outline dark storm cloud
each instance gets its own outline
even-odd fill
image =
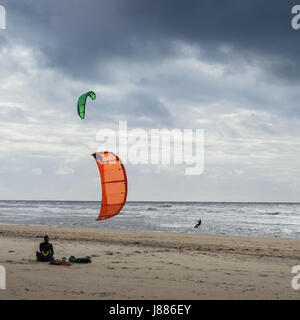
[[[113,122],[117,119],[122,120],[128,120],[130,126],[155,127],[173,127],[176,121],[170,112],[159,99],[149,93],[133,92],[122,96],[122,102],[115,102],[108,99],[108,100],[100,94],[97,100],[93,103],[89,103],[86,110],[86,117],[85,119],[86,123],[96,123],[104,125]],[[101,117],[99,120],[99,112],[101,112]]]
[[[184,170],[162,166],[158,168],[129,166],[130,192],[129,197],[133,200],[206,200],[217,201],[250,200],[297,201],[300,188],[299,155],[299,73],[300,32],[291,28],[292,6],[300,1],[224,0],[217,1],[211,0],[53,0],[0,0],[7,10],[7,30],[0,30],[0,97],[1,172],[0,190],[3,198],[52,199],[97,199],[98,181],[91,153],[98,149],[97,130],[106,128],[117,129],[119,120],[128,120],[128,128],[200,128],[205,130],[205,173],[201,177],[183,177]],[[76,102],[79,95],[91,89],[96,91],[98,98],[94,101],[88,100],[86,118],[81,122],[76,111]],[[255,186],[261,183],[264,187],[257,192]],[[279,189],[273,195],[270,186]],[[22,164],[18,160],[18,154],[22,154]]]
[[[38,48],[43,52],[49,64],[62,70],[71,76],[79,78],[88,77],[109,80],[110,75],[106,67],[108,63],[115,61],[151,61],[176,55],[176,49],[171,42],[176,41],[199,46],[201,50],[201,59],[226,63],[234,62],[238,57],[250,63],[254,63],[256,56],[261,56],[260,63],[266,66],[266,70],[281,78],[294,80],[299,78],[300,64],[297,59],[300,47],[300,33],[291,28],[291,9],[295,1],[228,0],[216,1],[208,0],[196,1],[171,0],[153,1],[129,0],[125,1],[111,0],[87,0],[39,1],[1,1],[7,6],[9,27],[8,34],[12,33],[16,41],[28,42],[32,46]],[[227,53],[222,50],[222,44],[232,49]]]

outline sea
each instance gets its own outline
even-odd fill
[[[120,214],[109,219],[101,221],[96,221],[100,210],[101,202],[95,201],[4,201],[0,202],[0,224],[39,226],[47,226],[81,228],[124,230],[185,233],[194,234],[227,235],[256,237],[289,238],[300,238],[300,203],[275,203],[197,202],[127,202]],[[193,228],[200,218],[202,222],[199,228]]]

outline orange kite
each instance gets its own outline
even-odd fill
[[[110,152],[97,152],[92,154],[96,161],[100,172],[101,177],[102,189],[102,195],[101,210],[99,216],[96,220],[104,220],[112,217],[118,214],[121,210],[126,202],[127,194],[127,181],[126,172],[124,167],[120,159],[114,153]]]

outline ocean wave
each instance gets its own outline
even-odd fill
[[[287,237],[300,238],[300,204],[264,204],[256,203],[250,204],[238,203],[234,204],[218,203],[145,202],[128,202],[125,207],[119,215],[102,223],[96,222],[101,202],[37,201],[0,201],[0,224],[16,224],[54,226],[77,227],[104,229],[156,231],[215,234],[224,233],[229,235],[275,237]],[[200,229],[193,228],[200,216],[203,222]]]
[[[263,214],[268,215],[279,215],[282,213],[280,212],[266,212]]]

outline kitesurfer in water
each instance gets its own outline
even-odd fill
[[[201,224],[201,219],[199,219],[197,223],[194,227],[194,228],[198,228]]]
[[[53,257],[54,253],[53,246],[49,241],[49,239],[48,235],[45,235],[44,238],[44,243],[43,241],[40,245],[40,252],[36,251],[37,261],[51,261],[55,258]]]

